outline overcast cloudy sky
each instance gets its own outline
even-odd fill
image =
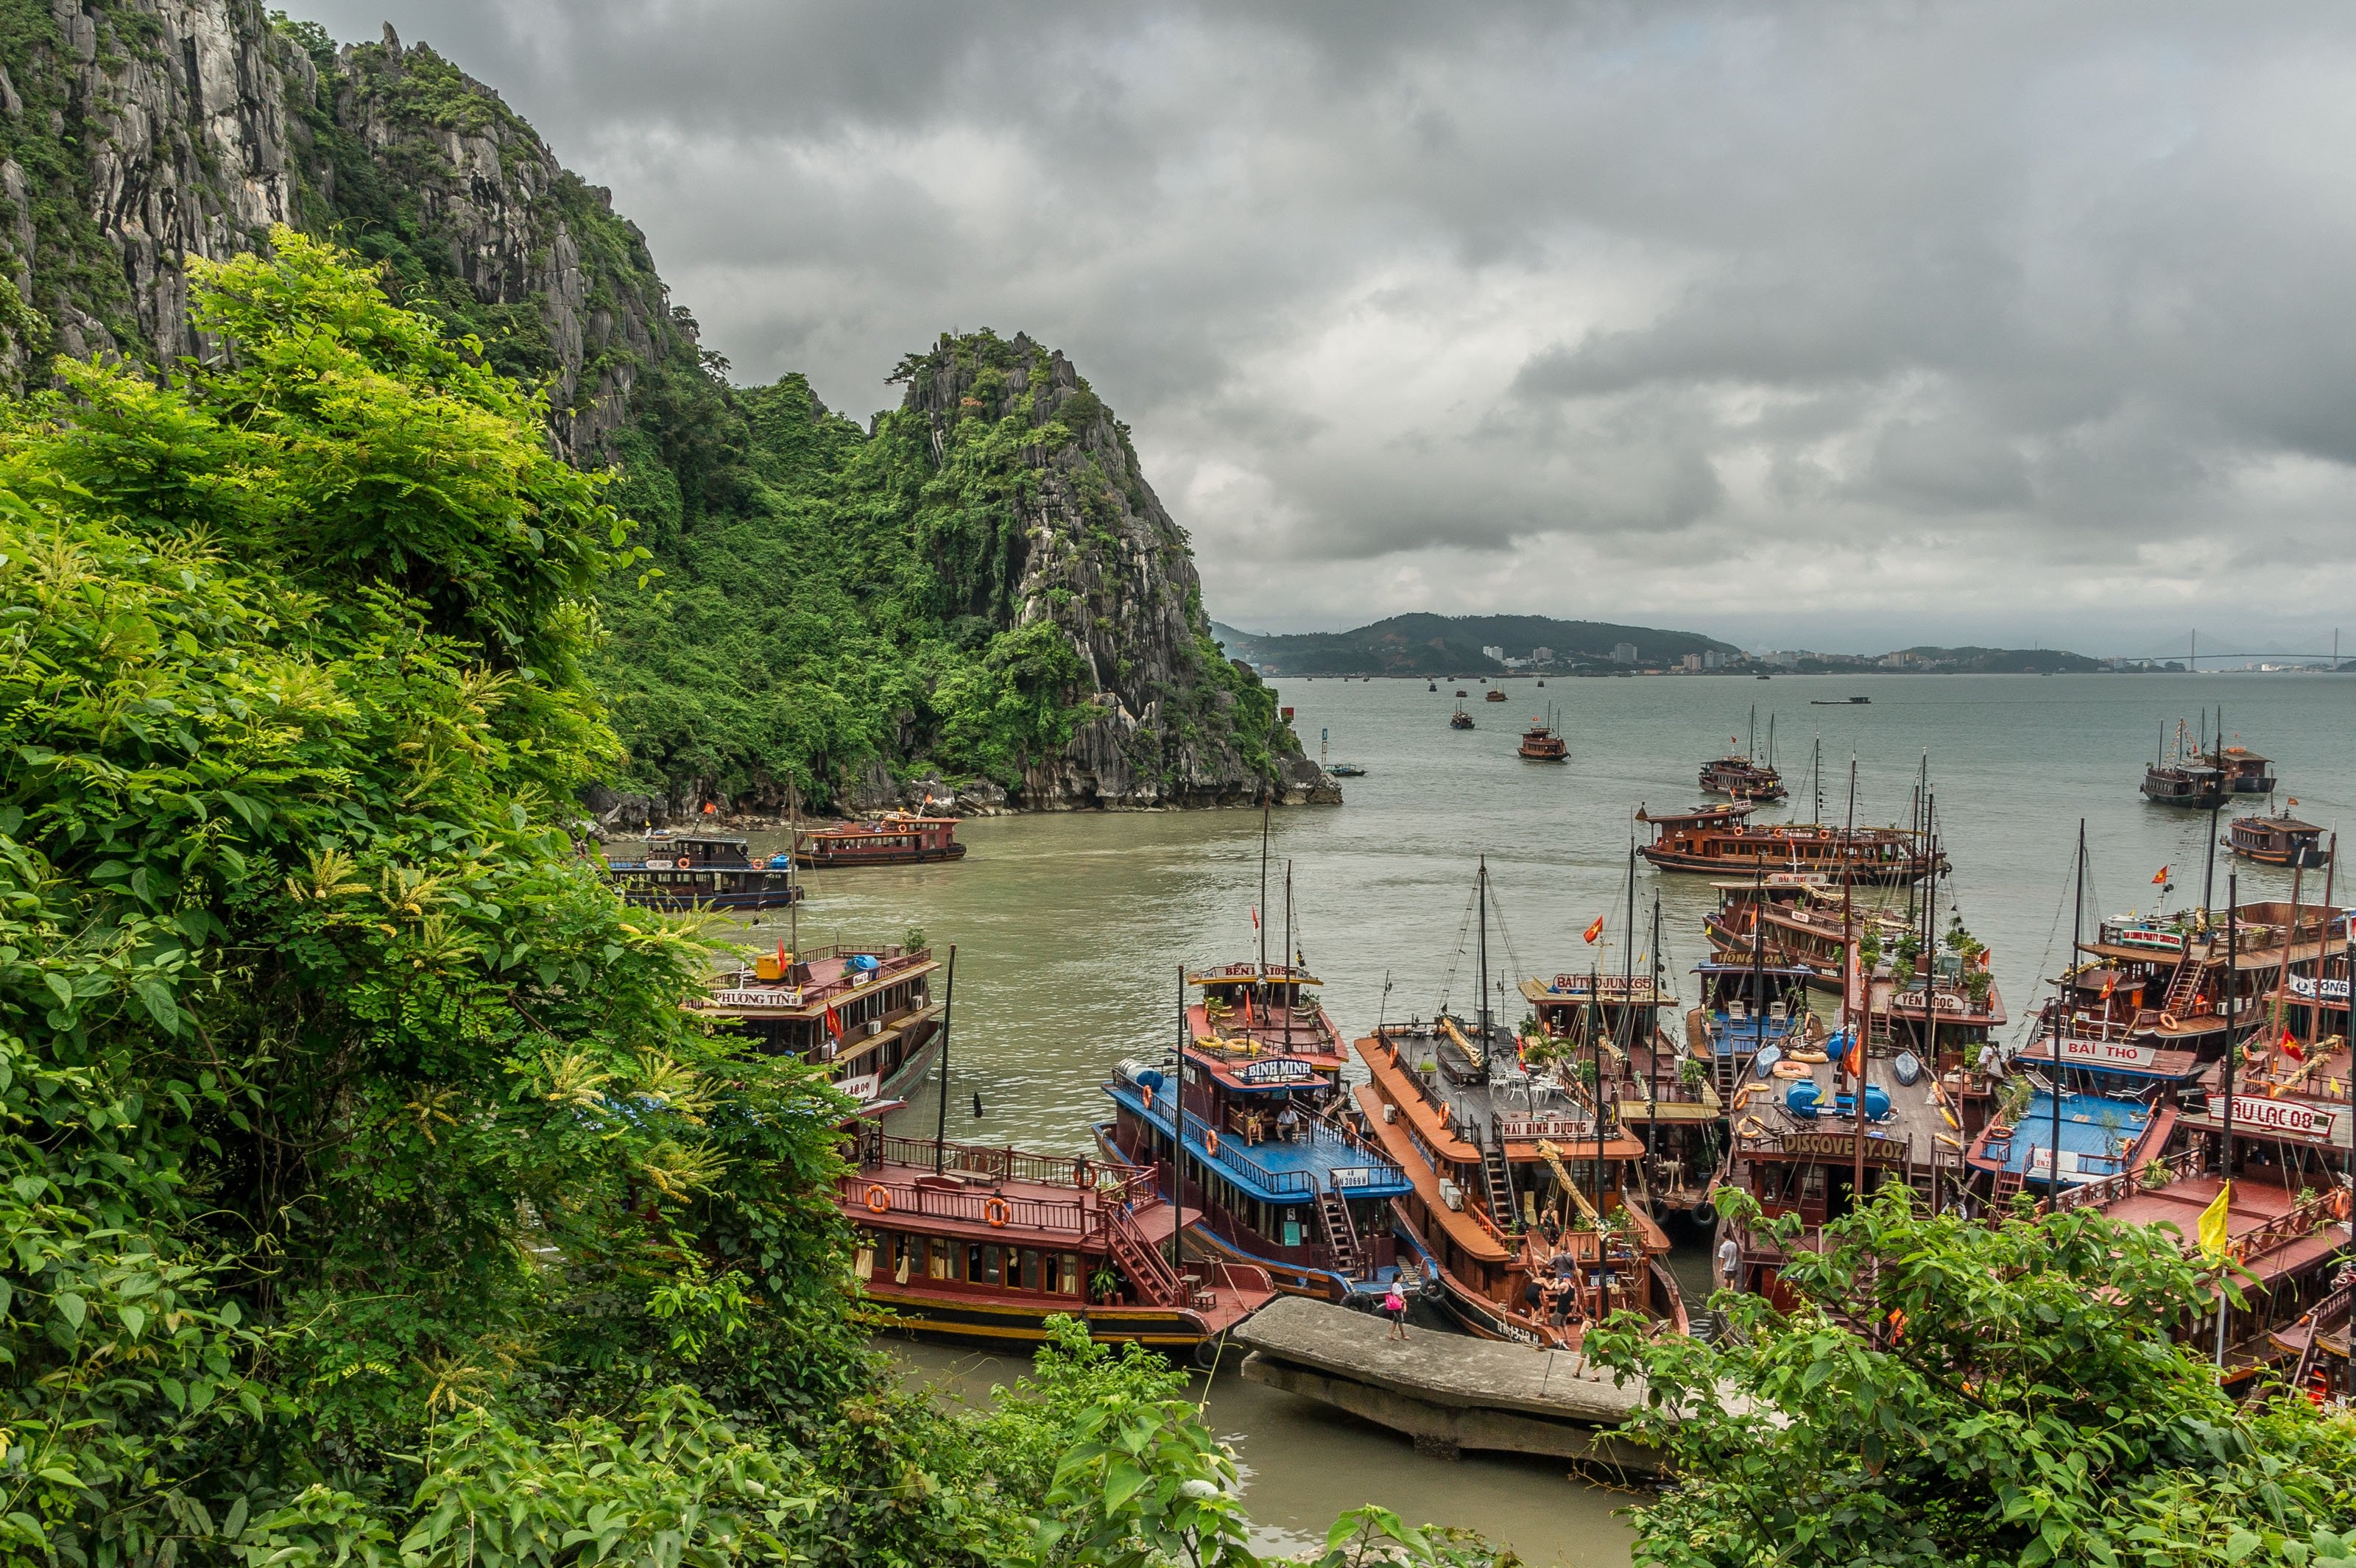
[[[1194,537],[1214,613],[1256,630],[1344,626],[1405,609],[1540,613],[1691,626],[1758,646],[1871,647],[1971,640],[2139,654],[2183,645],[2308,649],[2356,618],[2356,16],[2343,5],[1936,4],[1539,5],[787,3],[784,0],[291,0],[346,40],[375,37],[384,19],[491,83],[647,232],[662,272],[744,380],[804,369],[830,404],[861,416],[893,400],[888,367],[945,328],[1023,330],[1065,350],[1133,428],[1151,481]]]

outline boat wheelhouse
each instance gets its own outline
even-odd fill
[[[1185,1357],[1232,1328],[1276,1294],[1265,1275],[1248,1265],[1216,1261],[1172,1264],[1181,1216],[1159,1196],[1153,1168],[1104,1169],[1088,1159],[888,1135],[878,1122],[858,1127],[853,1166],[838,1179],[836,1207],[857,1233],[852,1272],[869,1298],[894,1313],[894,1326],[922,1336],[1000,1346],[1044,1342],[1046,1319],[1062,1313],[1081,1318],[1098,1341],[1135,1343]]]
[[[1662,870],[1723,874],[1738,871],[1818,871],[1837,882],[1873,885],[1901,885],[1948,870],[1944,852],[1925,847],[1922,836],[1902,827],[1842,827],[1821,825],[1763,825],[1749,822],[1753,803],[1739,802],[1657,816],[1641,807],[1635,819],[1653,827],[1654,842],[1640,847],[1639,853]]]
[[[2270,759],[2237,744],[2218,746],[2209,753],[2208,763],[2223,776],[2225,793],[2271,795],[2276,784]]]
[[[954,837],[959,819],[895,814],[878,818],[800,831],[797,849],[805,866],[828,869],[953,860],[963,858],[968,849]]]
[[[746,837],[697,833],[665,837],[660,842],[650,841],[641,859],[605,862],[607,880],[627,902],[670,912],[701,908],[748,912],[787,907],[801,896],[790,855],[774,854],[756,866],[749,856]]]
[[[1369,1129],[1413,1185],[1393,1208],[1440,1310],[1474,1337],[1546,1346],[1576,1346],[1588,1325],[1624,1307],[1679,1333],[1687,1329],[1686,1308],[1666,1261],[1670,1241],[1647,1211],[1643,1142],[1612,1116],[1609,1077],[1601,1117],[1591,1089],[1566,1075],[1563,1063],[1525,1065],[1515,1037],[1444,1014],[1433,1020],[1386,1025],[1355,1043],[1371,1081],[1354,1091]]]
[[[1994,1032],[2009,1021],[2000,992],[1994,981],[1991,954],[1975,942],[1943,940],[1928,965],[1901,980],[1895,964],[1880,966],[1870,984],[1867,1025],[1875,1043],[1910,1051],[1938,1072],[1979,1063]]]
[[[790,1055],[825,1068],[832,1085],[871,1113],[894,1108],[921,1077],[937,1045],[943,1007],[930,997],[931,978],[939,966],[928,947],[829,945],[797,952],[779,950],[713,976],[706,994],[683,1004],[694,1016],[736,1029],[763,1053]]]
[[[2325,828],[2290,816],[2286,809],[2275,815],[2254,815],[2231,818],[2222,841],[2233,854],[2254,862],[2282,868],[2319,869],[2328,863],[2330,854],[2322,842]]]

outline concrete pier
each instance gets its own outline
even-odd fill
[[[1617,1471],[1652,1475],[1664,1467],[1659,1454],[1606,1431],[1633,1413],[1645,1397],[1642,1381],[1617,1383],[1610,1371],[1588,1366],[1583,1356],[1412,1328],[1404,1341],[1390,1339],[1387,1319],[1301,1297],[1286,1296],[1273,1302],[1233,1331],[1236,1341],[1251,1351],[1240,1369],[1244,1378],[1338,1408],[1412,1437],[1419,1451],[1451,1457],[1465,1448],[1537,1455]]]

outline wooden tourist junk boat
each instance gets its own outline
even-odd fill
[[[1716,957],[1730,965],[1749,964],[1755,947],[1765,965],[1805,969],[1811,987],[1837,995],[1840,988],[1845,934],[1842,918],[1842,890],[1822,872],[1777,872],[1711,883],[1720,906],[1705,918],[1704,933]],[[1887,944],[1896,945],[1910,929],[1903,914],[1855,904],[1851,915],[1858,930],[1870,930]]]
[[[1484,700],[1491,702],[1504,702],[1508,699],[1502,688],[1492,687],[1484,695]]]
[[[1157,1168],[1105,1170],[1087,1159],[888,1135],[879,1122],[865,1122],[855,1130],[855,1166],[840,1178],[835,1202],[858,1236],[852,1271],[871,1300],[894,1310],[898,1327],[926,1337],[1001,1346],[1044,1342],[1046,1319],[1060,1313],[1082,1318],[1097,1340],[1137,1343],[1181,1357],[1198,1351],[1274,1296],[1267,1276],[1248,1265],[1215,1261],[1174,1266],[1167,1255],[1182,1219],[1157,1191]]]
[[[1450,720],[1451,728],[1458,730],[1471,730],[1476,727],[1474,721],[1467,710],[1460,706],[1452,714]]]
[[[803,865],[821,869],[919,863],[963,859],[968,848],[954,838],[958,818],[895,814],[878,818],[799,831],[796,848]]]
[[[1734,1099],[1755,1059],[1771,1051],[1770,1063],[1794,1052],[1819,1050],[1826,1031],[1806,1005],[1809,971],[1802,967],[1768,965],[1762,953],[1746,962],[1704,963],[1694,969],[1701,991],[1697,1005],[1687,1016],[1687,1054],[1699,1064],[1731,1116]]]
[[[644,859],[605,863],[608,880],[628,903],[669,912],[703,908],[734,911],[756,911],[786,907],[801,896],[791,857],[779,853],[756,865],[749,858],[747,838],[699,833],[671,837],[649,844]]]
[[[2272,794],[2276,784],[2270,760],[2241,745],[2225,743],[2222,705],[2215,713],[2216,739],[2208,738],[2209,713],[2204,709],[2197,738],[2180,720],[2177,722],[2172,747],[2165,731],[2153,763],[2148,766],[2141,792],[2156,804],[2207,810],[2218,808],[2229,795]]]
[[[1904,884],[1949,869],[1944,852],[1926,845],[1922,836],[1903,827],[1845,827],[1818,825],[1768,826],[1750,823],[1752,803],[1738,802],[1656,816],[1641,807],[1634,819],[1654,828],[1654,840],[1638,850],[1648,861],[1663,870],[1724,874],[1730,871],[1816,871],[1840,881],[1874,885]]]
[[[1729,796],[1734,800],[1770,803],[1784,800],[1787,792],[1778,771],[1772,764],[1773,714],[1770,718],[1769,741],[1766,760],[1761,760],[1756,744],[1756,704],[1751,709],[1752,744],[1747,751],[1734,751],[1735,738],[1730,737],[1730,752],[1725,755],[1701,764],[1698,784],[1704,794]]]
[[[1392,1207],[1430,1295],[1446,1315],[1474,1337],[1548,1346],[1573,1345],[1587,1324],[1628,1307],[1681,1333],[1688,1328],[1684,1303],[1665,1262],[1670,1243],[1643,1201],[1644,1145],[1559,1061],[1551,1061],[1535,1021],[1520,1039],[1495,1025],[1485,1008],[1469,1019],[1442,1011],[1431,1020],[1384,1025],[1355,1045],[1371,1080],[1354,1091],[1370,1132],[1413,1185]],[[1476,889],[1481,918],[1481,994],[1487,996],[1486,933],[1487,874],[1483,865]]]
[[[715,975],[706,994],[685,1004],[696,1017],[734,1026],[766,1053],[788,1055],[825,1067],[832,1085],[871,1113],[894,1108],[921,1077],[937,1045],[944,1008],[931,997],[932,977],[939,966],[929,948],[878,944],[821,947],[760,955],[754,963]]]
[[[1525,978],[1519,987],[1544,1038],[1538,1049],[1525,1055],[1573,1062],[1601,1061],[1605,1096],[1621,1125],[1644,1145],[1645,1157],[1633,1191],[1656,1221],[1669,1213],[1706,1208],[1706,1192],[1715,1168],[1723,1106],[1709,1075],[1674,1038],[1667,1021],[1678,1019],[1678,999],[1653,975],[1590,973]]]
[[[1409,1190],[1404,1172],[1359,1136],[1340,1086],[1344,1051],[1330,1019],[1306,990],[1321,982],[1296,967],[1246,963],[1191,972],[1183,1075],[1176,1058],[1124,1061],[1104,1089],[1114,1104],[1114,1118],[1095,1130],[1107,1163],[1126,1171],[1154,1166],[1167,1185],[1183,1104],[1187,1210],[1202,1217],[1189,1239],[1224,1259],[1261,1268],[1279,1290],[1336,1301],[1385,1289],[1398,1268],[1389,1201]]]
[[[2254,815],[2232,818],[2221,841],[2235,855],[2263,864],[2283,868],[2321,869],[2330,857],[2323,844],[2324,827],[2289,816],[2288,806],[2297,805],[2294,798],[2281,812],[2272,815]]]
[[[1534,717],[1520,741],[1518,754],[1525,759],[1549,762],[1568,761],[1568,741],[1556,731],[1550,713],[1545,722]]]

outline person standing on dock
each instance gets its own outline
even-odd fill
[[[1392,1282],[1383,1301],[1383,1310],[1391,1322],[1387,1339],[1405,1340],[1408,1337],[1405,1322],[1406,1302],[1397,1283]]]
[[[1735,1238],[1730,1233],[1719,1247],[1719,1261],[1722,1289],[1730,1290],[1735,1289],[1740,1260],[1740,1247]]]

